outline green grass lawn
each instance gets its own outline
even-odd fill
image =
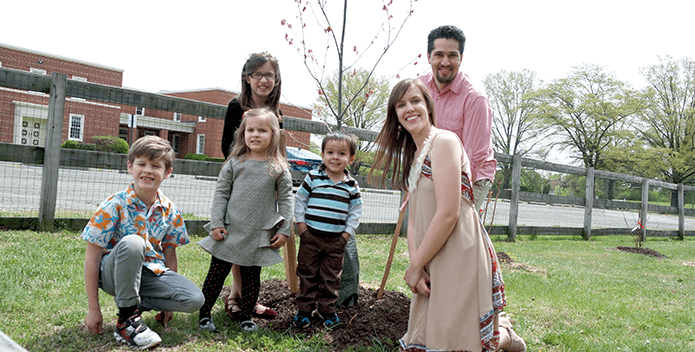
[[[661,259],[614,250],[618,245],[631,246],[635,244],[630,236],[594,237],[591,242],[569,237],[521,236],[516,243],[503,242],[501,237],[493,238],[497,250],[508,253],[516,263],[502,266],[506,287],[508,312],[516,322],[516,331],[526,339],[530,351],[695,351],[695,307],[695,240],[648,239],[644,246],[669,256]],[[85,331],[83,322],[87,309],[83,280],[84,243],[77,233],[39,233],[28,231],[0,231],[0,330],[30,351],[127,351],[127,347],[116,343],[112,335],[117,308],[111,297],[101,292],[100,298],[106,326],[103,334],[94,336]],[[161,334],[163,340],[157,350],[170,351],[317,351],[324,349],[316,337],[311,342],[289,334],[267,331],[245,335],[234,325],[218,333],[198,332],[196,315],[178,313],[167,329],[154,322],[154,313],[145,313],[145,321]],[[390,236],[358,236],[362,286],[379,287],[390,244]],[[180,272],[201,286],[211,257],[195,244],[201,237],[193,237],[191,243],[178,251]],[[406,240],[400,239],[387,289],[409,294],[402,279],[407,262]],[[262,270],[262,279],[284,278],[284,267],[280,264]],[[225,315],[219,302],[212,314]],[[375,348],[364,351],[381,351]]]

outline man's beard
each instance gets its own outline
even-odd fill
[[[456,75],[452,73],[447,76],[448,77],[443,77],[439,74],[438,73],[434,75],[436,79],[440,84],[446,85],[450,84],[454,79],[456,76]]]

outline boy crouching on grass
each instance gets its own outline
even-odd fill
[[[128,173],[133,175],[133,183],[128,188],[109,197],[100,205],[80,236],[87,241],[84,270],[85,283],[88,302],[88,313],[84,322],[91,333],[100,335],[103,325],[103,319],[100,307],[98,289],[100,288],[114,297],[118,310],[118,319],[114,336],[119,341],[140,349],[150,348],[161,342],[161,338],[144,323],[141,317],[142,311],[153,310],[161,311],[156,317],[165,327],[173,316],[172,311],[195,312],[204,304],[204,297],[200,289],[194,283],[177,273],[176,246],[188,244],[189,239],[180,210],[159,189],[160,183],[171,175],[174,153],[168,141],[156,136],[147,136],[138,139],[130,148],[127,165]]]
[[[323,322],[325,327],[331,329],[337,327],[341,321],[335,312],[343,264],[343,256],[349,237],[354,235],[359,223],[362,210],[362,202],[357,181],[351,177],[346,169],[354,160],[357,143],[356,136],[339,133],[329,133],[322,141],[322,164],[319,169],[310,171],[296,193],[294,214],[298,232],[302,236],[297,259],[298,265],[296,271],[299,278],[300,287],[296,300],[298,310],[291,323],[298,328],[310,327],[312,312],[316,306],[316,312]]]

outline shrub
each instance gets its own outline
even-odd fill
[[[112,136],[95,136],[91,138],[95,143],[84,143],[72,140],[68,140],[62,143],[61,148],[108,152],[126,154],[128,153],[129,147],[126,141],[120,138]]]
[[[67,140],[61,144],[61,148],[72,149],[81,149],[79,145],[80,143],[76,141],[72,140]]]
[[[100,151],[116,153],[127,154],[129,150],[129,146],[126,141],[118,137],[106,135],[107,136],[96,136],[92,137],[92,140],[96,146],[96,150]]]
[[[206,161],[215,162],[224,162],[225,160],[224,158],[208,157],[204,160]]]
[[[187,159],[204,161],[209,157],[207,155],[203,154],[202,154],[189,153],[184,156],[184,159]]]

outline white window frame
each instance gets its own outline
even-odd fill
[[[136,107],[136,110],[135,115],[141,116],[145,116],[145,108],[143,107]],[[140,109],[140,112],[137,111]]]
[[[205,134],[198,134],[196,140],[196,154],[204,154],[205,140]]]
[[[84,130],[85,116],[83,115],[77,114],[73,114],[71,113],[69,117],[68,134],[68,139],[71,140],[79,141],[83,141],[84,134]],[[73,137],[73,121],[77,120],[78,118],[80,123],[80,124],[77,131],[79,135],[78,137]]]
[[[29,72],[39,74],[47,75],[47,71],[43,69],[36,68],[30,67]]]
[[[182,116],[182,114],[178,112],[174,112],[173,115],[174,113],[173,117],[173,121],[180,122],[181,122]]]
[[[202,116],[198,116],[198,122],[206,122],[206,117]]]
[[[177,155],[179,151],[179,137],[181,137],[177,134],[172,134],[171,137],[171,144],[172,148]]]
[[[87,78],[73,75],[71,79],[77,81],[83,82],[87,82],[88,81]]]

